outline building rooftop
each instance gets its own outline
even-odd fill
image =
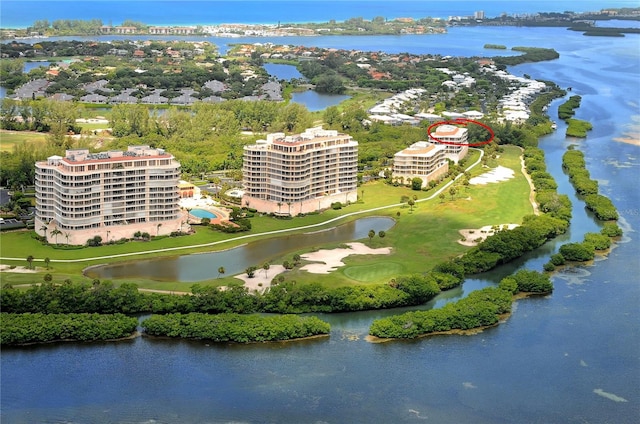
[[[461,136],[466,130],[462,128],[457,127],[453,125],[439,125],[436,129],[432,134],[436,135],[437,136]]]
[[[89,149],[80,149],[66,150],[64,157],[56,156],[49,157],[47,161],[49,165],[56,165],[62,160],[68,163],[72,163],[76,164],[83,163],[98,163],[124,161],[130,160],[134,158],[172,158],[173,156],[167,153],[162,149],[155,149],[148,146],[129,146],[127,151],[113,151],[94,153],[89,153]]]
[[[425,157],[433,156],[437,150],[442,149],[442,146],[437,146],[433,144],[426,141],[420,141],[415,143],[401,151],[396,154],[398,156],[427,156]]]

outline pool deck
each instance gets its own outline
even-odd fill
[[[227,222],[229,219],[229,211],[225,208],[218,206],[215,201],[209,198],[201,197],[199,198],[184,198],[180,200],[180,207],[186,210],[195,209],[200,209],[205,210],[214,214],[216,218],[211,218],[210,224],[219,224],[222,222]],[[189,213],[188,215],[190,223],[201,223],[201,218]]]

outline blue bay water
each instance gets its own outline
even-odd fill
[[[621,1],[554,1],[544,0],[536,2],[514,1],[510,2],[502,1],[395,1],[392,6],[388,1],[311,1],[307,0],[271,1],[139,1],[111,1],[99,0],[79,1],[57,0],[49,1],[5,0],[0,3],[0,26],[7,28],[24,28],[33,24],[35,20],[80,19],[100,19],[105,24],[119,25],[126,20],[140,21],[152,25],[184,25],[232,23],[255,23],[274,24],[278,23],[327,22],[332,19],[339,21],[357,17],[371,19],[377,16],[388,18],[408,17],[419,18],[430,17],[469,16],[482,9],[488,17],[496,17],[503,13],[516,14],[533,13],[542,11],[559,12],[568,10],[577,12],[598,10],[608,7],[637,6],[637,2],[631,0]]]
[[[559,192],[571,196],[575,211],[570,232],[518,261],[468,282],[457,293],[445,293],[434,302],[437,307],[473,288],[498,279],[520,267],[539,270],[563,241],[581,241],[584,233],[600,228],[578,199],[561,168],[561,156],[571,143],[585,152],[588,169],[619,210],[625,235],[608,257],[588,266],[570,267],[554,276],[555,291],[551,296],[517,301],[512,315],[505,323],[474,336],[446,336],[374,345],[363,340],[372,320],[398,311],[379,311],[321,316],[332,323],[331,338],[283,344],[225,345],[141,338],[123,343],[67,344],[3,350],[0,358],[2,421],[11,423],[106,422],[216,423],[233,422],[262,423],[417,423],[635,423],[640,413],[640,268],[639,264],[640,192],[637,187],[640,164],[640,147],[616,140],[630,138],[638,141],[640,130],[640,35],[621,38],[590,37],[557,28],[455,28],[447,36],[361,38],[356,37],[304,38],[299,44],[352,49],[471,55],[486,54],[483,43],[552,47],[561,54],[559,60],[511,67],[510,73],[555,81],[583,98],[575,117],[590,120],[595,127],[585,140],[566,138],[561,120],[557,132],[540,140],[549,169],[559,184]],[[555,119],[561,99],[553,102],[548,113]]]

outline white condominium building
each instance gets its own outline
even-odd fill
[[[437,126],[434,132],[431,133],[429,140],[433,143],[437,143],[444,146],[447,157],[457,163],[467,155],[468,151],[468,132],[466,128],[462,128],[446,124]]]
[[[467,142],[467,129],[457,127],[453,125],[439,125],[429,136],[430,141],[420,141],[395,154],[393,158],[393,168],[392,175],[394,179],[402,178],[405,184],[410,184],[413,178],[421,178],[423,187],[428,185],[430,181],[434,181],[438,179],[449,171],[449,159],[457,163],[469,153],[469,146]]]
[[[330,207],[333,202],[347,203],[357,201],[357,176],[358,144],[351,136],[332,130],[313,128],[299,134],[287,136],[283,133],[268,134],[266,140],[258,140],[255,145],[244,146],[243,165],[243,180],[245,192],[242,201],[243,206],[254,208],[262,212],[291,215],[311,212]]]
[[[393,178],[402,178],[406,184],[410,184],[410,180],[417,177],[423,180],[423,188],[431,181],[436,180],[448,172],[449,159],[456,163],[468,154],[467,135],[467,129],[461,128],[451,125],[439,125],[432,134],[435,139],[430,136],[431,142],[423,141],[416,142],[407,148],[395,154],[392,174]]]
[[[409,184],[412,179],[416,177],[422,179],[422,187],[427,186],[430,181],[436,180],[447,173],[448,169],[448,164],[445,145],[441,144],[435,144],[424,141],[419,141],[394,155],[393,168],[392,175],[393,179],[401,178],[403,183]]]
[[[179,207],[178,183],[180,174],[180,164],[173,156],[161,149],[155,149],[148,146],[129,146],[127,151],[111,151],[100,153],[89,153],[88,149],[67,150],[65,157],[51,156],[45,161],[36,163],[35,185],[36,191],[36,208],[35,231],[42,236],[46,236],[48,240],[70,244],[85,244],[87,240],[97,235],[101,237],[103,242],[133,237],[136,232],[146,232],[153,236],[182,230],[182,213]]]

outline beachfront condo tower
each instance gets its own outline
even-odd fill
[[[173,156],[161,149],[155,149],[148,146],[129,146],[126,151],[111,151],[100,153],[89,153],[88,149],[67,150],[64,157],[51,155],[46,161],[36,162],[35,188],[36,192],[36,207],[35,230],[40,236],[44,236],[51,242],[79,245],[87,243],[88,239],[100,236],[103,243],[133,237],[136,232],[147,233],[152,236],[162,235],[181,230],[183,218],[179,205],[178,183],[180,174],[180,164]]]
[[[243,163],[243,180],[245,192],[242,201],[242,205],[262,212],[286,215],[294,215],[326,209],[336,202],[344,204],[357,201],[357,177],[358,143],[350,136],[334,130],[325,130],[321,128],[311,128],[302,133],[287,136],[283,133],[268,134],[265,140],[258,140],[256,144],[244,146]]]

